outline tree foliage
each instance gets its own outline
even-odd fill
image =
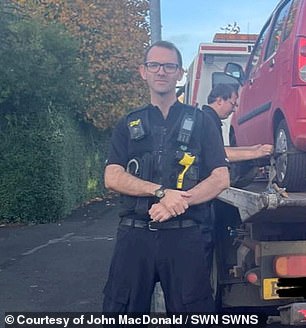
[[[90,91],[87,101],[86,118],[96,126],[102,128],[111,127],[116,120],[130,108],[141,105],[148,95],[145,86],[138,73],[138,65],[142,62],[144,49],[149,43],[149,27],[147,18],[148,10],[148,0],[122,0],[118,1],[110,0],[32,0],[15,0],[19,10],[28,15],[42,17],[49,22],[60,22],[66,26],[70,32],[81,40],[80,55],[89,62],[89,69],[92,77],[88,84]]]
[[[102,168],[104,161],[102,145],[104,139],[92,126],[76,119],[76,112],[85,105],[86,91],[84,84],[88,71],[86,65],[79,55],[79,42],[59,24],[42,24],[40,20],[34,19],[29,20],[26,16],[15,15],[11,7],[4,7],[0,5],[1,13],[4,18],[1,22],[0,38],[5,42],[0,49],[0,205],[0,220],[50,221],[67,215],[73,207],[90,198],[102,194]]]
[[[0,47],[0,110],[5,111],[21,111],[25,112],[47,110],[52,106],[60,106],[66,110],[76,110],[81,107],[86,96],[86,89],[81,77],[88,79],[86,63],[79,55],[79,49],[80,45],[77,38],[71,36],[61,24],[42,24],[41,19],[29,19],[13,2],[6,0],[2,0],[0,8],[1,22],[0,40],[4,46]]]
[[[0,59],[2,64],[0,67],[0,108],[3,112],[9,110],[26,112],[47,110],[52,105],[60,106],[66,110],[77,111],[79,107],[82,107],[86,93],[86,89],[80,80],[80,76],[85,77],[87,73],[84,64],[80,62],[78,55],[78,43],[68,35],[61,27],[56,25],[48,26],[42,26],[38,21],[19,21],[15,22],[9,26],[10,35],[6,40],[8,47],[3,47],[0,51]]]

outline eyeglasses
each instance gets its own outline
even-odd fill
[[[230,99],[229,102],[233,107],[238,107],[238,106],[237,102],[232,102]]]
[[[168,74],[172,74],[176,72],[179,66],[178,64],[172,63],[166,63],[150,62],[149,62],[144,63],[144,64],[148,71],[152,73],[156,73],[159,72],[160,68],[163,67],[164,72]]]

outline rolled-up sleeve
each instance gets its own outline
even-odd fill
[[[109,147],[107,163],[107,165],[112,164],[117,164],[126,167],[128,155],[127,151],[128,149],[128,137],[129,139],[128,131],[126,123],[126,118],[121,118],[115,127],[113,131]]]

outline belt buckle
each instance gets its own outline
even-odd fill
[[[156,223],[154,222],[156,221],[152,220],[148,222],[148,229],[151,231],[158,231],[158,229],[156,228],[152,228],[151,225],[152,223]]]

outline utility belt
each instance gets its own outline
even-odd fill
[[[140,220],[129,218],[122,218],[119,224],[123,226],[127,226],[132,228],[136,228],[147,229],[151,231],[165,230],[172,229],[178,229],[194,227],[198,226],[200,225],[196,222],[190,219],[177,220],[177,221],[172,220],[161,222],[150,220],[151,221]]]

